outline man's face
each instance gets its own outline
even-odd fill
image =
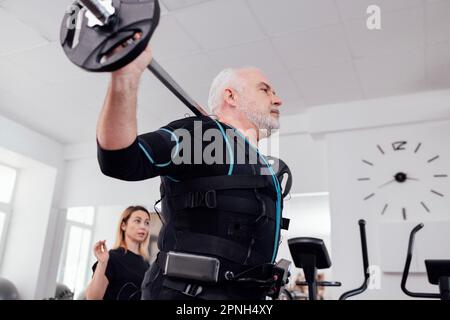
[[[241,76],[244,81],[244,88],[242,92],[239,92],[239,102],[238,107],[247,117],[254,124],[261,130],[267,130],[269,135],[271,130],[278,129],[280,128],[279,119],[280,114],[279,109],[282,104],[282,102],[275,92],[267,78],[258,70],[245,70],[241,72]]]

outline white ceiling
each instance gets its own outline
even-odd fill
[[[284,101],[283,115],[297,114],[317,105],[394,95],[450,87],[450,0],[161,0],[165,5],[161,22],[151,42],[155,58],[200,104],[205,105],[210,84],[214,76],[224,67],[249,65],[259,67],[266,72]],[[78,69],[69,62],[59,45],[59,24],[66,7],[73,0],[0,0],[0,114],[12,119],[65,144],[92,141],[95,137],[95,124],[106,92],[108,74],[90,74]],[[140,93],[139,123],[141,132],[154,130],[172,120],[183,116],[188,110],[149,73],[144,75]],[[372,4],[378,4],[382,11],[382,31],[369,31],[366,27],[366,8]]]

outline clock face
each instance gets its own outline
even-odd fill
[[[362,188],[367,191],[362,200],[366,203],[374,205],[381,216],[393,215],[407,221],[410,212],[421,212],[425,214],[432,214],[435,201],[442,201],[446,195],[444,191],[440,189],[441,181],[449,177],[442,164],[444,160],[439,153],[429,148],[421,142],[399,141],[373,146],[377,151],[370,156],[365,157],[361,161],[365,174],[357,179]]]

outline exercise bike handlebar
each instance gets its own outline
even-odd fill
[[[366,221],[360,218],[359,222],[361,243],[363,261],[364,279],[363,284],[359,288],[345,292],[340,296],[339,300],[344,300],[356,295],[360,294],[366,290],[368,286],[368,282],[370,277],[369,269],[369,265],[367,245],[366,232],[365,227]]]
[[[439,299],[441,295],[437,294],[428,293],[412,292],[406,288],[406,284],[409,273],[410,266],[412,258],[413,246],[414,246],[415,234],[425,226],[421,223],[414,227],[410,234],[406,260],[404,269],[402,277],[401,286],[402,291],[409,296],[413,297],[428,298],[435,298]]]

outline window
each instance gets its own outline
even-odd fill
[[[7,214],[1,210],[0,211],[0,238],[3,233],[2,231],[4,230],[6,217]],[[3,244],[3,241],[2,242]]]
[[[58,282],[64,284],[69,287],[76,298],[86,287],[90,278],[89,256],[91,251],[93,226],[95,209],[92,207],[77,207],[75,208],[68,208],[67,213],[63,251],[58,274]]]
[[[75,208],[69,208],[67,214],[67,220],[71,221],[76,222],[90,226],[92,226],[93,222],[94,214],[94,209],[91,207],[79,207]]]
[[[5,203],[10,203],[12,198],[16,177],[17,171],[14,169],[6,166],[0,165],[0,202]]]
[[[12,208],[12,203],[15,187],[17,174],[17,170],[8,166],[0,165],[0,261],[1,263],[6,243],[6,238],[9,222],[11,218]]]

